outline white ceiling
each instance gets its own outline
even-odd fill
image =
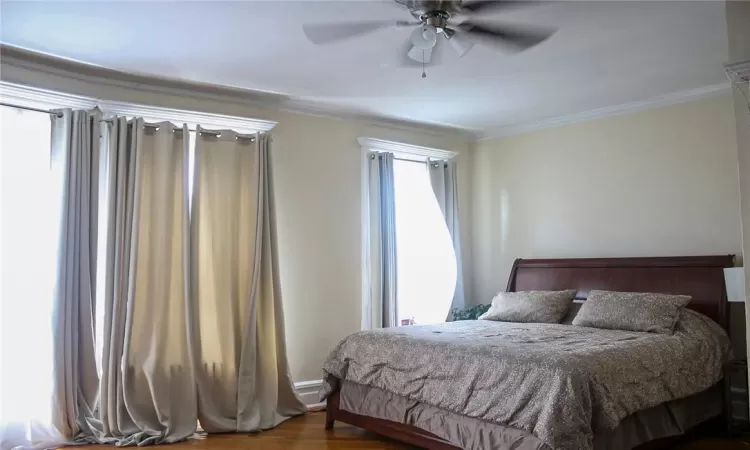
[[[392,118],[452,126],[492,134],[491,130],[645,100],[658,96],[706,87],[726,81],[722,67],[728,55],[723,1],[563,1],[496,14],[498,20],[560,28],[550,40],[526,52],[514,56],[478,45],[462,59],[449,51],[444,65],[428,68],[428,77],[422,80],[419,68],[398,68],[399,52],[410,30],[385,30],[338,44],[320,47],[308,42],[301,29],[301,24],[334,21],[411,18],[401,7],[386,1],[159,1],[143,2],[129,1],[33,2],[3,0],[0,4],[0,42],[124,71],[280,93],[295,98]]]

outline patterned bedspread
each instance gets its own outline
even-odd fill
[[[553,324],[531,324],[485,321],[466,321],[424,326],[411,326],[355,333],[344,339],[333,351],[324,365],[326,380],[322,393],[323,399],[335,389],[336,378],[379,388],[464,415],[522,429],[534,434],[552,448],[558,450],[591,450],[594,431],[615,428],[622,418],[637,411],[708,389],[721,379],[723,363],[729,354],[729,338],[720,327],[705,316],[685,309],[673,335],[609,330]]]

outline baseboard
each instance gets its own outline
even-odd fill
[[[322,386],[323,382],[322,380],[312,380],[310,381],[304,381],[295,383],[294,386],[297,393],[307,407],[309,411],[317,411],[323,409],[325,406],[325,402],[321,402],[320,399],[319,392]]]
[[[325,410],[326,406],[326,402],[320,402],[312,405],[308,405],[307,408],[308,412],[317,412]]]

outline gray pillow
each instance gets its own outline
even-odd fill
[[[577,290],[567,290],[565,291],[536,291],[504,292],[498,293],[492,301],[492,305],[488,311],[479,317],[479,319],[499,321],[533,323],[558,323],[564,317],[572,303]]]
[[[680,312],[691,300],[691,296],[649,293],[615,292],[592,290],[581,308],[572,322],[573,325],[599,328],[649,332],[663,334],[672,334]]]

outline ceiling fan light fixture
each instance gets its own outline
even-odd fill
[[[412,33],[411,38],[411,42],[413,46],[420,50],[428,50],[433,48],[437,42],[437,31],[435,27],[430,25],[424,25],[415,29]]]
[[[459,33],[455,33],[448,37],[448,39],[450,44],[459,56],[461,59],[474,46],[474,42]]]
[[[423,64],[430,64],[431,60],[432,49],[428,49],[424,50],[416,48],[417,47],[412,47],[407,54],[410,59],[418,63]]]

